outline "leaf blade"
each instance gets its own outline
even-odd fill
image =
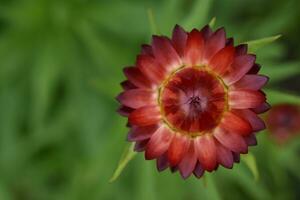
[[[279,35],[272,36],[259,39],[255,40],[254,40],[243,42],[244,43],[248,45],[248,51],[252,53],[256,52],[259,49],[277,40],[281,37],[280,33]]]

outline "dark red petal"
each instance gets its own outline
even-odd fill
[[[234,112],[241,117],[246,120],[250,123],[253,130],[254,131],[256,132],[265,129],[265,125],[264,121],[257,116],[257,114],[252,111],[248,109],[244,109],[240,110],[235,110]]]
[[[228,38],[226,41],[226,46],[233,46],[234,44],[234,39],[232,38]]]
[[[183,178],[184,179],[188,178],[194,170],[196,166],[197,160],[196,154],[193,141],[191,141],[188,152],[187,152],[182,160],[179,164],[178,167],[179,167],[180,173]]]
[[[205,44],[205,52],[204,59],[208,61],[209,60],[220,50],[225,47],[226,38],[226,34],[224,28],[221,28],[216,31],[216,32],[212,34],[212,36],[208,38],[206,43]]]
[[[152,125],[148,126],[142,126],[144,127],[135,126],[131,128],[128,134],[128,138],[127,136],[128,141],[139,141],[147,139],[149,139],[156,130],[157,130],[158,126],[156,125]]]
[[[145,150],[148,142],[149,142],[149,139],[147,139],[142,141],[138,141],[135,143],[134,150],[134,151],[141,152]]]
[[[129,81],[127,80],[122,82],[121,81],[121,85],[124,90],[128,90],[138,88]]]
[[[213,134],[219,142],[232,151],[240,153],[240,152],[245,153],[248,151],[246,142],[242,136],[238,134],[229,132],[224,129],[222,129],[218,127],[219,128],[216,128]]]
[[[229,104],[232,108],[236,109],[240,109],[255,108],[264,103],[266,99],[262,92],[258,92],[260,91],[246,90],[231,90],[233,91],[229,91]]]
[[[208,171],[212,171],[214,170],[217,163],[216,156],[216,150],[215,139],[211,135],[205,134],[207,135],[199,136],[199,137],[195,139],[195,145],[196,151],[198,155],[198,159],[203,169],[207,170]]]
[[[209,25],[207,25],[203,27],[200,32],[202,33],[204,40],[206,40],[210,37],[212,37],[210,36],[214,33],[213,32]]]
[[[252,68],[246,73],[249,74],[257,74],[260,70],[261,66],[258,64],[254,64]]]
[[[254,112],[258,114],[263,113],[267,111],[271,108],[271,105],[266,102],[265,102],[260,105],[252,109]]]
[[[234,162],[239,163],[240,161],[240,153],[232,152]]]
[[[193,66],[201,64],[204,50],[204,40],[202,35],[198,30],[194,29],[188,34],[188,35],[186,47],[184,52],[184,56],[186,65],[191,66]]]
[[[164,126],[159,127],[156,131],[151,137],[147,145],[147,146],[145,154],[145,159],[149,160],[152,159],[157,158],[167,151],[167,150],[174,135],[170,130]]]
[[[182,28],[178,25],[176,25],[173,31],[172,38],[172,43],[177,52],[179,56],[183,57],[187,39],[187,34],[184,30],[183,28]]]
[[[142,46],[141,54],[146,55],[154,56],[153,55],[152,47],[150,45],[144,44]]]
[[[252,128],[249,122],[240,117],[233,112],[226,112],[223,117],[223,119],[220,125],[221,127],[225,129],[229,132],[232,132],[237,133],[244,136],[248,135],[252,132]]]
[[[182,159],[185,154],[189,148],[190,140],[188,137],[178,134],[176,134],[173,138],[168,151],[168,157],[170,165],[171,166],[176,166]]]
[[[152,105],[156,103],[155,100],[155,96],[153,92],[149,90],[141,89],[133,89],[131,90],[127,90],[121,93],[117,98],[120,103],[128,107],[135,108],[135,109],[138,108],[148,105]]]
[[[213,71],[220,75],[223,75],[228,68],[231,64],[233,62],[234,56],[234,52],[235,50],[233,46],[228,46],[222,49],[216,54],[215,54],[209,62],[209,66],[213,69]]]
[[[156,162],[157,170],[160,172],[166,169],[166,167],[167,169],[169,165],[168,162],[168,158],[166,153],[163,154],[163,155],[156,159],[158,160]]]
[[[129,115],[128,120],[130,124],[140,126],[146,126],[156,124],[160,121],[161,117],[159,107],[155,106],[146,106],[135,110]]]
[[[123,105],[121,105],[119,109],[116,111],[122,116],[128,117],[129,115],[134,109],[131,108]]]
[[[162,67],[166,69],[166,71],[171,71],[181,66],[181,60],[179,56],[173,46],[171,42],[167,37],[153,36],[152,46],[154,55],[156,59],[161,65]]]
[[[234,164],[232,152],[225,147],[221,144],[219,143],[217,146],[217,159],[218,163],[219,163],[223,166],[230,169],[233,167],[233,162]]]
[[[163,67],[158,63],[157,63],[155,59],[149,56],[145,55],[139,55],[137,58],[137,65],[140,70],[149,80],[159,84],[163,81],[166,75],[166,73]]]
[[[256,136],[253,134],[251,134],[247,136],[246,135],[245,140],[248,146],[253,146],[257,145],[257,143]]]
[[[268,81],[270,79],[266,76],[261,75],[247,74],[233,85],[232,86],[232,87],[240,89],[260,90]]]
[[[196,166],[193,172],[193,173],[197,178],[201,178],[203,176],[204,172],[204,170],[201,166],[199,162],[197,162]]]
[[[125,67],[123,71],[125,75],[131,83],[138,87],[143,88],[150,88],[151,86],[151,85],[148,79],[143,75],[139,69],[140,68],[134,67]]]
[[[235,47],[236,50],[235,53],[236,56],[239,56],[247,54],[248,47],[247,44],[241,44]]]
[[[226,84],[229,85],[230,85],[236,82],[242,78],[250,69],[254,64],[256,57],[253,55],[243,55],[235,58],[232,64],[229,69],[229,71],[225,74],[223,78]]]

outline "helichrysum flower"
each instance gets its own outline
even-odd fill
[[[272,137],[280,144],[282,144],[286,142],[291,138],[296,135],[300,134],[300,106],[298,105],[283,103],[285,104],[279,104],[272,106],[272,108],[269,112],[267,116],[267,121],[266,119],[267,126],[270,132]]]
[[[219,164],[227,168],[232,168],[234,162],[238,162],[241,153],[247,153],[248,146],[256,145],[255,133],[265,128],[264,122],[256,115],[267,110],[268,106],[265,95],[260,89],[265,85],[268,80],[267,76],[257,75],[260,67],[255,61],[257,56],[247,53],[247,44],[235,46],[232,38],[226,38],[224,27],[213,32],[207,25],[200,31],[196,29],[186,33],[178,24],[174,29],[171,39],[164,36],[153,36],[151,45],[142,45],[141,53],[137,57],[135,65],[124,69],[124,74],[128,79],[121,84],[125,90],[117,98],[122,105],[119,110],[120,115],[128,117],[128,125],[130,129],[127,140],[135,142],[135,151],[145,151],[145,159],[157,159],[157,167],[159,171],[170,167],[172,171],[179,170],[183,178],[188,178],[193,172],[196,177],[201,177],[205,170],[210,172],[217,169]]]

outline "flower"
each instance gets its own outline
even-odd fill
[[[261,65],[255,64],[256,56],[247,53],[247,44],[235,46],[232,38],[226,39],[224,27],[213,32],[209,26],[205,26],[201,31],[194,29],[190,32],[186,32],[180,26],[176,25],[171,39],[164,36],[153,36],[151,45],[142,45],[141,53],[137,57],[135,66],[125,68],[124,73],[128,80],[121,83],[124,90],[116,99],[122,104],[118,111],[122,115],[128,117],[128,128],[129,126],[128,140],[135,143],[135,151],[145,151],[146,160],[157,159],[157,170],[161,171],[169,167],[173,172],[179,170],[184,179],[188,177],[193,173],[198,179],[206,171],[210,172],[217,169],[219,164],[227,168],[232,168],[234,162],[239,162],[240,153],[247,153],[248,147],[257,143],[255,133],[265,128],[264,122],[256,115],[269,109],[265,95],[260,89],[268,82],[267,76],[257,75]]]
[[[268,128],[272,136],[278,144],[282,144],[286,143],[289,139],[300,133],[300,109],[299,105],[284,103],[285,104],[280,104],[274,105],[270,111],[269,111],[266,122]]]

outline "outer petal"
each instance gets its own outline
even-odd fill
[[[256,58],[255,55],[243,55],[235,58],[229,70],[224,76],[223,78],[225,83],[228,85],[230,85],[236,82],[242,78],[250,69],[254,64]]]
[[[204,40],[202,35],[198,30],[194,29],[188,34],[187,42],[184,54],[185,62],[186,65],[191,66],[199,65],[202,63],[202,59],[204,50]]]
[[[159,108],[158,106],[146,106],[135,110],[129,115],[128,120],[130,124],[140,126],[146,126],[156,124],[160,121],[161,117],[160,113]]]
[[[253,146],[257,145],[257,140],[255,134],[250,134],[249,136],[245,137],[245,140],[248,146]]]
[[[136,89],[137,87],[130,82],[131,81],[126,80],[126,81],[121,82],[121,85],[124,90]]]
[[[126,117],[130,116],[128,115],[135,109],[129,108],[131,107],[123,106],[124,105],[120,106],[120,108],[116,111],[121,115]]]
[[[168,157],[170,165],[171,166],[176,166],[182,159],[185,154],[188,150],[190,144],[190,140],[188,137],[180,135],[181,134],[176,134],[173,138],[168,151]]]
[[[238,134],[232,133],[218,127],[214,130],[214,133],[213,133],[217,140],[226,147],[231,150],[238,153],[245,153],[248,151],[246,142],[245,141],[243,137]]]
[[[240,161],[240,153],[232,152],[234,162],[239,163]]]
[[[177,52],[180,57],[183,57],[187,39],[187,34],[184,30],[183,28],[182,28],[178,25],[176,25],[173,31],[172,38],[172,43]]]
[[[154,56],[153,55],[152,47],[150,45],[144,44],[142,46],[141,54],[146,55]]]
[[[152,46],[154,55],[155,57],[161,65],[163,67],[167,70],[165,71],[171,71],[175,69],[181,65],[181,60],[175,49],[173,47],[171,41],[167,38],[165,37],[153,36]]]
[[[212,37],[210,36],[214,33],[213,32],[209,25],[207,25],[203,27],[200,32],[202,33],[204,40],[206,40],[210,37]]]
[[[204,59],[208,61],[220,50],[225,47],[226,38],[226,34],[224,28],[221,28],[216,31],[216,32],[212,34],[212,36],[208,38],[206,43],[205,44],[205,52]]]
[[[127,90],[121,93],[117,98],[120,103],[126,106],[133,108],[139,108],[147,105],[151,105],[155,104],[155,95],[152,91],[148,90],[140,89],[133,89],[131,90]]]
[[[246,90],[231,90],[233,91],[229,91],[229,104],[232,108],[236,109],[240,109],[255,108],[259,106],[264,103],[266,99],[264,95],[260,91]]]
[[[257,74],[260,70],[261,66],[259,64],[255,63],[251,69],[249,70],[247,74]]]
[[[271,108],[271,105],[266,102],[265,102],[260,105],[252,109],[254,112],[258,114],[263,113],[267,111]]]
[[[217,146],[217,159],[218,163],[219,163],[223,166],[230,169],[233,167],[233,162],[234,164],[232,152],[225,147],[221,144],[219,143]]]
[[[197,160],[196,154],[194,146],[194,142],[192,141],[191,141],[188,152],[185,155],[183,159],[179,164],[178,166],[180,171],[181,176],[185,179],[189,177],[194,170],[196,166]]]
[[[151,86],[151,85],[148,79],[143,75],[139,69],[140,68],[134,67],[125,67],[123,71],[125,75],[132,84],[138,87],[143,88],[150,88]]]
[[[171,133],[170,129],[169,129],[162,125],[161,127],[157,129],[155,133],[151,136],[150,141],[148,142],[145,154],[145,158],[148,160],[152,159],[157,158],[167,151],[167,150],[174,135],[174,133]]]
[[[236,48],[235,55],[238,56],[244,55],[247,54],[248,46],[247,44],[241,44],[235,47]]]
[[[231,64],[233,62],[234,56],[234,52],[235,50],[233,46],[227,46],[221,50],[216,54],[213,56],[209,63],[209,66],[217,73],[221,75],[225,73],[225,72]]]
[[[156,165],[159,172],[163,171],[164,170],[169,166],[167,154],[165,152],[163,155],[158,158],[157,157]]]
[[[138,141],[135,143],[134,150],[138,152],[141,152],[145,150],[148,142],[149,142],[149,139],[145,139],[147,140]]]
[[[204,170],[201,166],[199,162],[197,162],[196,166],[193,173],[194,173],[194,174],[197,178],[201,178],[203,176],[204,172]]]
[[[240,110],[235,110],[234,113],[235,113],[239,116],[246,120],[250,123],[253,130],[254,131],[256,132],[265,129],[265,125],[263,120],[260,119],[257,115],[257,114],[252,111],[248,109],[244,109]]]
[[[238,81],[233,85],[232,86],[232,87],[240,89],[261,90],[260,89],[268,82],[269,78],[267,76],[259,75],[250,74],[246,75]]]
[[[156,125],[151,125],[149,126],[142,126],[144,127],[135,126],[131,128],[128,134],[128,138],[127,136],[128,141],[139,141],[149,139],[156,130],[157,130],[158,126]]]
[[[248,135],[252,132],[252,128],[250,123],[237,115],[233,112],[226,112],[223,117],[223,119],[220,125],[221,127],[225,129],[229,132],[232,132],[237,133],[244,136]]]
[[[216,151],[215,138],[210,135],[206,134],[195,139],[195,145],[196,151],[198,154],[198,159],[200,163],[203,168],[204,169],[208,171],[212,171],[214,170],[217,163],[216,156]]]

